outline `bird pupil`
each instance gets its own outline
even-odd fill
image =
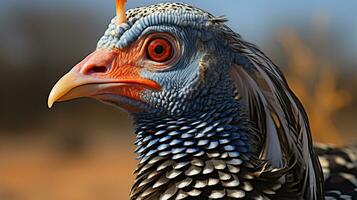
[[[156,54],[162,54],[164,50],[163,46],[159,45],[157,46],[156,46],[154,50]]]

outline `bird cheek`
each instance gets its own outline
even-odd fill
[[[144,68],[140,62],[141,58],[139,57],[140,53],[133,50],[129,52],[120,52],[115,58],[112,63],[112,68],[108,71],[107,76],[113,79],[120,80],[133,80],[132,84],[124,85],[119,88],[113,88],[112,92],[122,96],[128,97],[135,100],[142,101],[141,96],[145,91],[154,89],[155,90],[162,88],[159,84],[146,78],[141,76],[141,73]]]

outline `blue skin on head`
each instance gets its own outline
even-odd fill
[[[114,17],[108,29],[98,43],[98,49],[103,48],[124,48],[129,46],[133,42],[154,33],[166,33],[172,36],[178,41],[180,48],[176,54],[179,54],[178,60],[164,70],[153,70],[144,67],[140,72],[141,77],[157,82],[162,87],[160,91],[146,90],[142,93],[142,99],[147,105],[147,109],[143,112],[156,112],[176,115],[194,111],[198,113],[200,109],[209,110],[211,106],[216,106],[214,101],[220,101],[233,98],[233,92],[228,75],[228,68],[231,61],[227,55],[223,41],[218,41],[219,37],[212,37],[215,33],[210,19],[211,15],[203,11],[193,11],[179,10],[167,12],[157,12],[138,19],[135,16],[131,18],[129,16],[128,22],[118,26]],[[127,103],[136,103],[129,100]]]

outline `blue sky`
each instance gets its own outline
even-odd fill
[[[184,2],[192,4],[207,10],[216,15],[224,15],[230,20],[229,23],[232,28],[240,33],[247,39],[259,44],[266,38],[265,34],[270,34],[275,33],[278,25],[283,24],[294,26],[301,24],[304,25],[311,25],[311,21],[318,15],[322,15],[327,17],[329,29],[337,31],[342,39],[341,44],[352,50],[348,54],[354,56],[357,52],[357,1],[351,0],[337,1],[339,0],[316,0],[312,1],[306,0],[293,1],[273,0],[266,1],[260,0],[251,1],[245,0],[181,0]],[[7,12],[13,12],[21,8],[33,8],[51,10],[64,10],[69,9],[88,10],[100,18],[110,19],[114,14],[114,0],[40,0],[0,0],[0,16],[3,20]],[[154,0],[128,0],[128,8],[164,1]]]

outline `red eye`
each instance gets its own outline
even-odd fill
[[[173,49],[171,44],[168,40],[161,38],[157,38],[152,40],[151,40],[148,45],[147,52],[148,57],[152,60],[158,62],[163,62],[167,61],[171,58],[173,53]]]

